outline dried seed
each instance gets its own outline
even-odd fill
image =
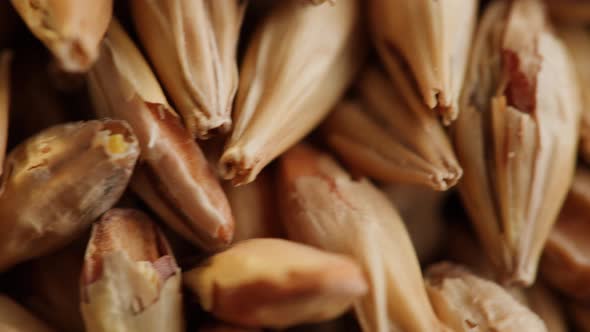
[[[388,69],[391,76],[397,84],[409,85],[414,88],[403,91],[403,98],[408,99],[415,98],[414,94],[420,94],[425,104],[432,109],[437,109],[446,124],[456,119],[459,111],[458,102],[468,60],[468,55],[476,20],[478,0],[459,0],[441,1],[419,0],[408,1],[400,0],[370,0],[370,20],[378,52]]]
[[[86,253],[81,281],[81,308],[87,331],[91,332],[134,331],[166,331],[177,332],[184,331],[184,319],[182,309],[181,280],[181,272],[165,238],[152,220],[140,211],[128,209],[113,209],[104,214],[99,222],[95,223]]]
[[[354,180],[328,156],[300,144],[283,155],[280,162],[281,208],[285,225],[289,238],[352,257],[361,265],[370,285],[370,292],[355,303],[356,315],[364,332],[412,331],[448,331],[438,320],[428,300],[422,280],[422,275],[416,254],[400,217],[385,196],[366,179]]]
[[[0,331],[5,332],[49,332],[54,331],[41,321],[35,317],[24,308],[5,295],[0,295]]]
[[[107,28],[112,15],[113,0],[80,1],[76,0],[12,0],[12,4],[34,35],[41,40],[57,59],[64,70],[77,72],[88,70],[97,58],[99,44]]]
[[[220,248],[230,243],[232,239],[234,223],[229,204],[220,184],[199,147],[182,125],[179,118],[169,105],[155,77],[141,54],[116,20],[113,20],[105,38],[98,61],[89,74],[89,84],[91,95],[97,111],[100,115],[122,119],[129,122],[137,135],[141,148],[142,166],[146,181],[138,184],[134,179],[131,186],[173,229],[188,240],[209,250]],[[173,219],[156,206],[168,204],[178,217]]]
[[[255,238],[278,237],[283,233],[281,225],[279,221],[276,205],[277,198],[275,191],[272,170],[264,169],[258,176],[255,181],[245,185],[236,187],[227,182],[223,187],[226,193],[233,213],[235,217],[236,224],[234,242]]]
[[[8,135],[8,128],[11,94],[11,71],[12,53],[9,51],[0,51],[0,174],[2,174]]]
[[[340,315],[348,309],[354,300],[366,293],[367,286],[361,271],[353,261],[346,257],[325,252],[300,244],[280,239],[254,239],[240,242],[229,249],[212,257],[204,264],[184,274],[184,282],[189,289],[198,296],[203,308],[222,320],[243,326],[283,328],[303,323],[316,322],[331,319]]]
[[[5,270],[13,265],[26,260],[44,255],[63,247],[77,237],[99,216],[113,205],[121,196],[127,185],[139,153],[139,148],[135,137],[126,123],[112,120],[95,121],[80,123],[63,124],[46,130],[20,144],[8,156],[5,163],[5,171],[2,181],[2,193],[0,197],[0,217],[2,232],[0,232],[0,270]]]
[[[346,101],[339,104],[329,116],[323,126],[322,131],[329,146],[337,152],[347,163],[366,176],[388,182],[398,182],[425,185],[436,190],[446,190],[456,184],[463,172],[455,157],[450,141],[438,119],[418,99],[406,100],[398,93],[384,73],[376,68],[369,68],[362,76],[358,85],[358,90],[361,97],[360,103]],[[408,87],[400,87],[401,91]]]
[[[564,43],[570,52],[574,64],[582,94],[582,112],[580,134],[580,153],[586,162],[590,163],[590,89],[586,88],[590,85],[590,31],[586,27],[564,26],[559,26],[558,32]]]
[[[230,129],[232,104],[238,86],[238,76],[236,52],[240,28],[247,1],[232,0],[228,1],[206,0],[161,0],[155,1],[133,0],[131,4],[133,18],[138,32],[160,78],[182,116],[187,127],[192,134],[200,138],[208,138],[215,130],[226,132]]]
[[[426,274],[426,286],[431,301],[439,318],[457,332],[484,332],[488,331],[509,332],[535,332],[548,331],[539,317],[527,308],[516,301],[505,289],[490,281],[477,277],[462,267],[446,263],[440,263],[429,268]]]
[[[463,200],[486,252],[506,283],[530,285],[534,281],[540,254],[566,194],[575,166],[580,106],[577,82],[567,51],[551,31],[542,3],[537,0],[518,0],[512,2],[496,1],[487,8],[479,28],[473,50],[472,59],[461,99],[461,113],[454,129],[454,141],[458,158],[465,172],[459,187]]]
[[[335,104],[351,82],[361,65],[364,53],[363,40],[360,28],[360,0],[339,0],[333,5],[326,4],[318,6],[300,4],[300,0],[284,0],[277,3],[255,33],[246,52],[240,74],[240,83],[236,100],[233,130],[220,161],[220,168],[224,177],[233,180],[234,184],[243,184],[253,181],[263,167],[311,131],[324,117]]]
[[[576,173],[572,187],[560,214],[559,219],[548,238],[541,263],[541,272],[544,278],[549,281],[552,285],[569,296],[578,299],[586,301],[590,300],[590,246],[587,239],[590,234],[590,222],[587,217],[590,212],[590,170],[579,167]]]

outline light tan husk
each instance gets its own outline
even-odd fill
[[[217,131],[224,133],[230,129],[232,104],[238,85],[237,46],[240,29],[247,2],[238,0],[221,1],[215,0],[159,0],[155,1],[133,0],[131,4],[132,14],[138,33],[163,84],[183,118],[185,124],[191,133],[200,138],[207,138]]]
[[[289,238],[354,258],[362,267],[370,285],[370,293],[355,303],[355,313],[364,332],[377,332],[406,331],[410,332],[429,331],[449,331],[446,327],[438,321],[427,298],[417,257],[403,223],[386,196],[365,179],[354,180],[328,156],[303,145],[298,145],[284,154],[280,162],[281,209],[286,230]]]
[[[531,285],[535,279],[539,256],[565,197],[572,178],[575,165],[580,111],[580,98],[575,74],[566,49],[551,31],[542,3],[537,0],[519,0],[512,2],[497,1],[491,4],[485,12],[476,37],[470,66],[461,100],[461,112],[454,129],[454,140],[457,156],[465,172],[459,187],[464,203],[486,252],[506,283]]]
[[[458,101],[467,65],[469,52],[477,16],[478,0],[448,0],[442,1],[420,0],[369,0],[371,28],[378,52],[395,82],[411,85],[413,89],[405,91],[403,95],[406,99],[414,98],[413,94],[419,94],[430,109],[437,109],[446,125],[455,120],[459,112]]]
[[[341,0],[332,5],[327,3],[320,5],[302,4],[300,0],[285,0],[277,2],[255,33],[249,44],[241,67],[239,87],[236,100],[233,131],[227,143],[219,164],[223,176],[237,184],[252,182],[263,167],[310,132],[324,117],[339,99],[355,76],[363,61],[364,49],[362,40],[360,0]]]
[[[437,117],[416,98],[406,101],[397,90],[405,91],[412,88],[400,85],[394,86],[379,68],[371,67],[361,75],[358,84],[359,102],[347,101],[341,102],[329,116],[322,126],[322,132],[329,146],[336,151],[341,158],[358,172],[369,177],[386,182],[418,184],[438,190],[446,190],[455,185],[462,175],[462,170],[457,161],[449,139]]]

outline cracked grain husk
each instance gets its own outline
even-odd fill
[[[490,281],[478,277],[462,267],[448,263],[439,263],[429,268],[426,273],[425,282],[431,302],[439,318],[457,332],[485,332],[489,331],[506,332],[538,332],[547,331],[543,322],[538,316],[516,300],[502,287]]]
[[[587,27],[583,27],[570,25],[559,25],[557,30],[559,35],[571,54],[581,89],[582,99],[582,111],[580,131],[580,143],[579,152],[582,158],[588,163],[590,163],[590,89],[586,88],[590,85],[590,31]]]
[[[382,71],[375,67],[369,67],[361,76],[358,82],[357,89],[359,100],[346,100],[337,105],[321,127],[325,141],[343,160],[361,174],[385,182],[417,184],[437,190],[446,190],[455,185],[462,175],[462,170],[457,161],[447,134],[435,115],[431,112],[416,98],[404,99],[398,89],[403,92],[411,88],[405,84],[395,87]]]
[[[203,139],[218,133],[227,133],[231,127],[231,118],[232,104],[238,85],[238,74],[236,53],[240,29],[247,2],[242,0],[219,1],[215,0],[159,0],[155,1],[133,0],[130,5],[136,29],[164,86],[181,115],[188,130],[196,137]]]
[[[461,113],[453,129],[456,154],[465,172],[459,186],[463,201],[485,250],[499,273],[503,283],[510,284],[531,285],[535,279],[540,254],[568,190],[575,166],[579,119],[581,107],[576,78],[566,49],[551,31],[542,2],[535,0],[519,0],[513,2],[497,1],[487,8],[477,33],[469,70],[461,100]]]
[[[0,331],[5,332],[55,332],[51,328],[34,316],[19,304],[7,296],[0,294]]]
[[[81,279],[81,309],[88,332],[139,332],[162,331],[179,332],[184,331],[184,323],[181,288],[181,273],[166,239],[157,226],[148,216],[138,210],[126,209],[112,209],[103,215],[100,221],[94,224],[92,234],[87,247]]]
[[[330,157],[303,145],[298,145],[284,154],[280,161],[281,212],[283,221],[289,238],[337,253],[348,255],[359,263],[368,279],[370,292],[355,303],[355,313],[364,332],[375,332],[406,331],[410,332],[431,331],[449,331],[436,317],[427,297],[417,256],[403,223],[390,201],[366,179],[354,180]]]
[[[324,3],[320,5],[302,4],[300,0],[284,0],[276,4],[258,28],[249,44],[241,67],[239,88],[237,94],[234,115],[234,128],[218,164],[221,172],[226,179],[231,179],[234,184],[243,184],[253,181],[262,168],[310,132],[330,111],[352,81],[363,62],[364,51],[361,27],[360,1],[354,0],[340,0],[333,4]]]
[[[552,230],[544,249],[540,270],[543,277],[554,287],[573,298],[584,301],[590,300],[590,245],[587,240],[590,235],[590,222],[587,217],[590,212],[590,171],[582,167],[578,167],[574,181],[565,203],[562,208],[558,221]]]
[[[448,0],[442,1],[420,0],[407,1],[403,0],[370,0],[369,5],[369,14],[373,36],[379,54],[394,81],[412,86],[412,89],[405,91],[403,97],[407,99],[414,98],[413,94],[419,94],[428,108],[435,109],[445,124],[449,124],[456,119],[459,112],[458,101],[468,61],[468,57],[477,15],[478,0]]]
[[[0,271],[5,270],[18,263],[47,254],[65,246],[79,236],[100,215],[118,201],[127,185],[139,154],[139,147],[137,141],[130,128],[125,122],[113,120],[94,120],[86,122],[64,124],[47,129],[23,142],[10,152],[6,159],[2,181],[2,193],[0,197],[0,247]]]
[[[4,161],[6,153],[6,149],[8,136],[8,129],[11,98],[11,74],[12,52],[4,50],[0,52],[0,174],[2,174]]]
[[[43,42],[56,58],[65,71],[82,72],[90,68],[98,56],[100,42],[109,24],[112,14],[113,0],[91,0],[87,1],[69,0],[12,0],[13,6],[34,35]]]
[[[159,84],[146,61],[114,18],[102,44],[100,57],[89,75],[89,88],[98,115],[122,119],[128,122],[136,133],[141,149],[141,157],[142,163],[137,171],[145,176],[135,176],[131,184],[133,189],[173,229],[188,240],[208,250],[215,250],[227,245],[232,241],[234,224],[228,201],[217,178],[200,148],[182,124],[179,117],[169,105]],[[147,191],[143,187],[150,187]]]
[[[224,321],[242,326],[284,328],[299,324],[324,321],[338,317],[351,307],[353,301],[367,292],[367,285],[361,270],[357,264],[347,257],[326,252],[301,244],[281,239],[253,239],[240,242],[224,252],[214,255],[205,263],[185,273],[183,277],[185,285],[197,296],[203,309]]]

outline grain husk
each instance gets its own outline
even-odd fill
[[[237,0],[224,1],[212,0],[163,0],[155,1],[133,0],[131,4],[131,10],[136,29],[160,78],[191,134],[199,138],[207,138],[216,133],[227,133],[231,127],[231,118],[232,104],[238,85],[237,52],[238,39],[247,1]]]
[[[454,142],[458,158],[465,172],[459,187],[463,201],[485,250],[504,283],[529,285],[534,282],[541,252],[571,183],[575,166],[579,123],[581,107],[578,85],[568,52],[552,31],[542,2],[535,0],[520,0],[511,2],[502,1],[494,2],[486,9],[478,30],[461,101],[462,110],[454,128]]]
[[[458,102],[468,62],[469,52],[476,23],[478,0],[460,0],[440,1],[418,0],[411,1],[397,0],[370,0],[369,5],[369,14],[373,37],[379,54],[394,81],[412,86],[412,88],[403,92],[404,98],[411,99],[415,93],[421,96],[424,104],[441,116],[445,124],[449,124],[456,119],[459,112]]]
[[[455,185],[461,177],[462,170],[457,161],[450,140],[436,116],[431,112],[417,99],[404,99],[402,91],[407,90],[409,86],[393,85],[380,68],[370,67],[364,71],[359,79],[356,90],[359,95],[359,100],[346,100],[340,103],[328,117],[322,126],[322,133],[328,145],[349,165],[359,173],[383,182],[417,184],[441,191],[446,190]]]
[[[289,238],[334,252],[350,256],[360,264],[369,282],[370,292],[355,303],[355,313],[364,332],[410,331],[449,331],[435,316],[425,291],[418,259],[403,223],[394,207],[384,194],[364,178],[354,179],[329,156],[304,145],[298,145],[283,155],[280,161],[281,214]]]
[[[139,332],[162,331],[179,332],[184,331],[184,323],[181,288],[181,273],[166,239],[154,223],[148,216],[137,210],[127,209],[112,209],[103,215],[100,221],[95,223],[86,252],[81,279],[81,300],[80,304],[87,332]]]
[[[233,236],[233,219],[227,199],[217,178],[200,148],[183,126],[179,117],[169,105],[159,84],[146,61],[117,21],[113,20],[105,38],[99,59],[89,75],[89,87],[96,111],[100,115],[124,120],[129,123],[137,135],[141,150],[141,172],[146,175],[146,182],[138,184],[134,179],[131,184],[137,194],[149,204],[162,218],[171,227],[182,236],[207,250],[214,250],[229,245]],[[179,218],[171,218],[157,206],[168,204]],[[140,188],[145,186],[151,187],[149,191]]]
[[[277,3],[258,27],[249,43],[241,66],[239,87],[236,99],[234,115],[234,127],[219,162],[220,173],[235,184],[243,184],[253,181],[262,168],[314,129],[336,103],[354,78],[363,62],[364,48],[362,39],[360,1],[356,0],[337,1],[334,5],[325,3],[321,5],[302,4],[300,0],[286,0]]]

